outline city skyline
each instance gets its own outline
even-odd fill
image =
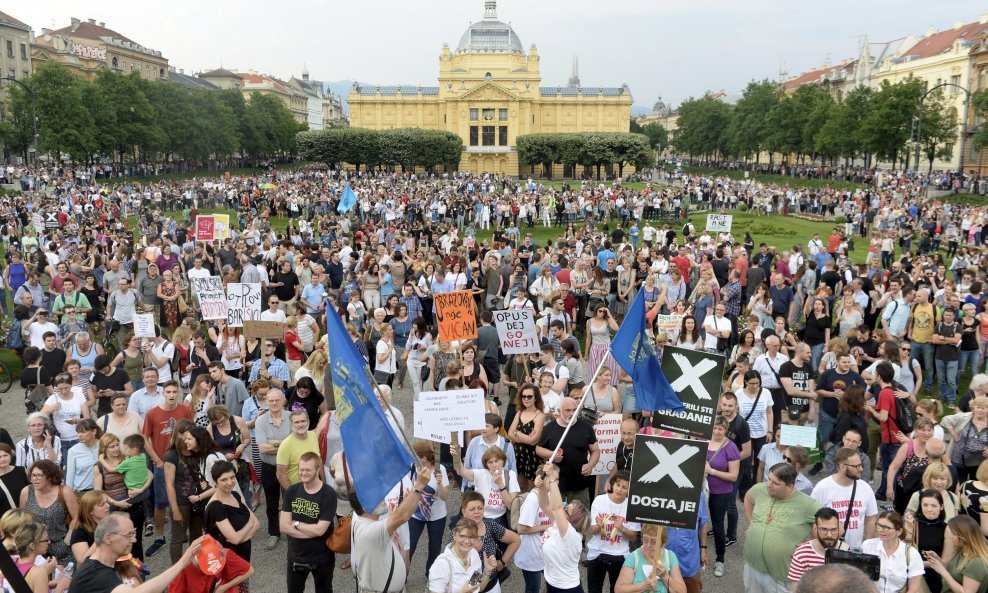
[[[543,86],[567,85],[574,54],[578,56],[583,86],[613,86],[628,83],[637,107],[649,107],[660,97],[670,107],[710,90],[738,94],[750,80],[777,79],[857,57],[862,41],[886,41],[911,34],[921,37],[929,27],[944,31],[958,22],[976,21],[988,4],[965,0],[951,3],[949,9],[913,0],[894,2],[883,0],[863,5],[842,0],[821,6],[789,6],[784,14],[770,0],[754,0],[741,6],[716,0],[651,2],[630,0],[608,7],[607,15],[593,15],[599,4],[584,0],[548,0],[532,5],[519,0],[497,0],[498,18],[512,25],[526,51],[534,43],[539,50]],[[278,18],[263,18],[266,7],[256,2],[196,4],[182,0],[163,5],[144,5],[141,12],[119,0],[95,0],[84,9],[65,0],[52,0],[43,4],[6,9],[8,14],[30,25],[39,38],[43,28],[57,29],[68,25],[71,18],[103,20],[107,27],[143,45],[162,52],[172,67],[191,73],[219,68],[253,70],[286,79],[307,69],[315,79],[328,81],[355,80],[369,84],[435,85],[438,53],[445,42],[454,50],[468,25],[483,18],[483,0],[431,0],[426,5],[390,0],[377,0],[329,7],[310,0],[293,0],[279,5]]]

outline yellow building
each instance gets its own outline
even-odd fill
[[[629,132],[632,97],[628,87],[579,87],[576,71],[566,87],[542,87],[538,52],[534,43],[526,54],[521,41],[510,25],[497,19],[496,0],[486,0],[483,20],[468,27],[454,52],[444,43],[439,60],[438,86],[354,86],[348,98],[351,126],[375,129],[413,127],[451,131],[463,138],[464,148],[459,169],[476,172],[498,172],[516,176],[529,173],[529,167],[520,172],[515,138],[525,134],[596,131]],[[573,175],[560,164],[554,175]]]
[[[93,81],[100,70],[105,69],[127,75],[135,71],[145,80],[168,80],[168,61],[161,52],[145,47],[106,27],[104,22],[98,22],[93,19],[83,21],[72,17],[70,26],[55,30],[43,29],[42,35],[31,48],[34,61],[56,61],[78,75]]]

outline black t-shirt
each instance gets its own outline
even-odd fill
[[[937,360],[950,361],[955,361],[959,360],[959,346],[952,344],[941,344],[935,346],[935,357]],[[958,323],[948,324],[942,322],[936,325],[935,334],[945,338],[955,339],[960,332],[960,326]]]
[[[230,265],[232,267],[236,268],[238,265],[237,253],[235,249],[228,249],[222,248],[217,252],[222,266]]]
[[[836,287],[841,278],[839,273],[832,270],[827,270],[820,276],[820,280],[833,292],[831,293],[836,293]]]
[[[832,321],[829,315],[818,318],[812,315],[806,319],[805,329],[803,338],[806,343],[811,346],[815,346],[826,343],[826,330],[832,327]]]
[[[66,351],[56,347],[50,352],[42,348],[41,351],[41,365],[48,373],[52,379],[58,374],[62,372],[64,364],[66,360]]]
[[[286,274],[279,272],[274,275],[274,281],[277,283],[283,283],[283,286],[276,287],[274,292],[282,302],[287,302],[295,298],[296,287],[299,285],[299,279],[297,275],[293,270]]]
[[[84,543],[88,546],[92,546],[95,540],[94,537],[94,533],[88,531],[80,527],[77,527],[72,530],[70,538],[70,547],[78,543]]]
[[[303,483],[297,483],[290,486],[284,493],[282,509],[291,512],[292,521],[309,524],[317,524],[321,519],[331,523],[335,520],[337,505],[337,497],[333,489],[324,483],[319,491],[311,494],[306,491]],[[326,547],[325,540],[326,534],[317,537],[302,539],[288,537],[288,558],[300,563],[321,564],[334,562],[334,554]]]
[[[633,447],[629,448],[625,446],[624,442],[620,441],[617,447],[615,462],[616,467],[618,471],[629,471],[630,473],[634,451]]]
[[[239,544],[233,544],[226,539],[217,524],[224,520],[228,520],[233,529],[239,531],[249,522],[251,511],[244,503],[238,493],[234,490],[233,495],[238,504],[237,508],[218,501],[207,504],[203,517],[203,523],[206,532],[220,542],[223,547],[232,550],[243,559],[249,562],[251,558],[251,541],[247,540]]]
[[[113,567],[109,567],[94,559],[90,558],[85,561],[78,569],[71,580],[67,593],[109,593],[122,584],[122,580]]]
[[[877,341],[872,338],[870,338],[864,342],[859,341],[861,340],[855,340],[851,343],[849,345],[852,350],[855,348],[859,348],[863,351],[865,355],[873,359],[877,358],[879,345]]]
[[[26,389],[38,385],[50,385],[53,378],[45,367],[37,367],[35,368],[26,368],[22,369],[20,379],[21,383],[21,387]]]
[[[810,365],[797,366],[791,361],[787,361],[780,366],[779,374],[780,378],[788,378],[792,380],[794,389],[802,391],[808,391],[810,382],[814,377],[814,372]],[[810,403],[810,399],[803,397],[791,397],[787,394],[785,398],[787,406],[799,406],[801,414],[809,411]]]
[[[314,430],[318,422],[320,416],[319,409],[326,397],[317,392],[310,392],[306,398],[299,398],[296,387],[291,387],[287,397],[287,409],[290,411],[301,408],[306,410],[309,418],[309,430]]]
[[[106,375],[100,372],[95,372],[90,382],[95,388],[98,393],[100,390],[109,389],[121,392],[125,390],[126,386],[130,381],[128,374],[122,367],[117,367],[110,375]],[[111,413],[111,397],[97,397],[97,417]]]
[[[563,451],[562,459],[556,462],[559,467],[560,483],[560,491],[575,491],[586,487],[586,481],[580,470],[588,461],[589,446],[597,442],[593,427],[581,419],[576,419],[562,447]],[[555,450],[565,430],[558,422],[550,422],[543,430],[540,446],[551,451]]]
[[[740,414],[730,422],[726,437],[731,440],[740,451],[743,445],[751,441],[750,430],[748,424]]]

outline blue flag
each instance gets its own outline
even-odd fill
[[[338,213],[344,214],[354,207],[357,201],[357,198],[355,194],[348,184],[346,184],[344,190],[343,195],[337,209]]]
[[[326,306],[327,332],[330,348],[330,367],[341,434],[355,492],[365,510],[372,512],[409,470],[414,459],[392,429],[376,397],[368,375],[366,363],[355,347],[336,311]]]
[[[645,331],[646,319],[644,292],[640,290],[621,325],[611,344],[611,354],[617,362],[632,378],[638,409],[647,411],[666,410],[681,411],[685,409],[663,372],[652,341],[648,339]]]

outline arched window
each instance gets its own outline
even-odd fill
[[[117,57],[113,57],[111,63],[111,65],[113,69],[117,69],[119,66],[118,59]]]
[[[485,75],[485,79],[489,79],[488,80],[492,79],[492,75],[491,72],[487,72]]]

